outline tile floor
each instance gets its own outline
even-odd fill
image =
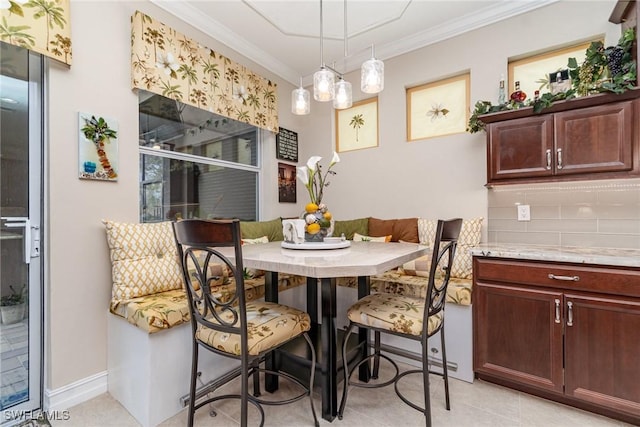
[[[439,376],[432,376],[431,387],[433,426],[469,426],[542,426],[547,427],[627,426],[625,423],[535,397],[506,388],[477,380],[473,384],[450,378],[451,411],[445,410],[443,382]],[[424,425],[424,418],[419,412],[411,408],[398,399],[391,386],[380,389],[370,389],[354,388],[350,390],[348,403],[343,420],[334,419],[333,423],[320,419],[320,426],[379,427],[400,426],[404,427]],[[105,427],[109,426],[130,427],[140,426],[135,419],[116,401],[108,394],[104,394],[70,409],[70,421],[52,421],[52,427]],[[308,399],[303,400],[286,406],[265,406],[265,426],[293,427],[313,425]],[[207,409],[203,408],[196,413],[196,426],[239,426],[239,414],[237,401],[227,401],[216,404],[217,417],[210,417]],[[421,397],[420,375],[408,375],[403,381],[402,389],[411,400],[418,402]],[[185,410],[162,423],[162,427],[185,426],[187,419]],[[249,425],[258,425],[257,412],[250,406]],[[315,397],[316,412],[320,413],[320,400]],[[238,388],[238,384],[233,383],[227,387]],[[279,392],[286,392],[286,387],[282,387]],[[386,371],[383,365],[382,372]]]
[[[0,324],[0,370],[1,374],[0,393],[0,409],[5,409],[19,402],[28,398],[28,325],[26,319],[20,322],[8,325]]]

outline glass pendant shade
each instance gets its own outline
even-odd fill
[[[342,79],[341,78],[335,86],[335,96],[333,102],[333,107],[336,109],[344,109],[352,107],[352,84]]]
[[[314,73],[314,100],[323,102],[330,101],[334,99],[334,90],[335,78],[334,73],[327,69],[323,67],[318,71]]]
[[[384,62],[375,58],[371,58],[363,63],[361,69],[361,90],[365,93],[378,93],[382,91],[384,87]]]
[[[296,115],[306,115],[310,113],[310,95],[309,91],[305,89],[302,86],[292,91],[291,100],[291,105],[292,113]]]

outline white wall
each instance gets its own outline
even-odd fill
[[[77,1],[72,3],[73,64],[70,70],[54,64],[50,70],[48,165],[49,169],[48,185],[49,215],[47,242],[48,270],[46,279],[48,340],[46,389],[55,390],[106,371],[106,323],[111,284],[109,256],[101,218],[134,222],[138,219],[138,97],[130,88],[130,15],[138,9],[278,83],[280,125],[299,133],[299,159],[301,165],[311,155],[331,156],[334,144],[332,107],[314,102],[311,116],[295,117],[290,114],[289,98],[293,87],[260,67],[147,2]],[[620,30],[606,22],[615,2],[584,2],[568,1],[527,14],[385,62],[387,88],[379,95],[380,127],[380,146],[373,149],[344,153],[324,199],[339,220],[373,215],[381,218],[410,217],[487,216],[487,194],[485,188],[485,140],[483,134],[464,134],[407,143],[405,133],[405,88],[465,70],[471,70],[471,100],[487,99],[496,101],[498,76],[506,73],[507,58],[592,36]],[[119,179],[116,183],[81,181],[77,177],[78,112],[88,112],[115,118],[119,125]],[[264,143],[265,172],[263,176],[261,215],[263,219],[297,215],[306,201],[305,189],[298,185],[298,204],[278,204],[277,199],[277,161],[275,157],[275,137],[271,134]],[[359,76],[355,73],[346,77],[354,83],[356,98],[358,93]]]

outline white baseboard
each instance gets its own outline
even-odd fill
[[[76,405],[84,402],[102,394],[108,392],[107,370],[53,390],[45,389],[44,408],[47,410],[66,410]]]

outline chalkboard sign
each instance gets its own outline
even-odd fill
[[[277,159],[286,160],[294,162],[298,162],[298,133],[280,127],[277,135],[276,136],[276,155]]]

